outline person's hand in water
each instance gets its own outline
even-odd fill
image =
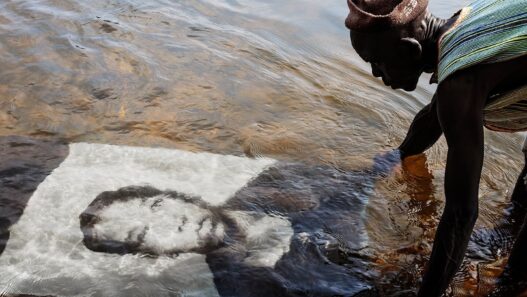
[[[390,174],[396,166],[401,163],[401,153],[399,149],[395,149],[390,151],[376,155],[373,160],[374,164],[373,163],[372,169],[373,173],[382,176],[386,176]]]

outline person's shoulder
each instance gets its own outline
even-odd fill
[[[468,68],[459,70],[451,74],[439,82],[437,90],[439,92],[443,92],[447,90],[454,89],[466,88],[480,83],[478,83],[479,72],[476,67],[471,67],[473,68]]]
[[[480,67],[474,67],[470,68],[462,69],[453,73],[447,77],[438,84],[437,92],[438,104],[443,106],[448,105],[456,106],[459,104],[465,104],[470,102],[474,107],[484,103],[486,99],[486,94],[488,93],[487,86],[489,85],[486,81]]]

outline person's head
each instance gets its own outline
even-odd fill
[[[390,86],[394,89],[401,88],[408,91],[414,90],[421,74],[425,71],[430,72],[426,57],[423,52],[422,42],[426,32],[426,25],[423,21],[426,15],[427,0],[347,0],[350,11],[345,23],[350,31],[352,45],[361,58],[372,65],[372,74],[376,77],[381,77],[385,85]]]
[[[192,197],[175,192],[164,192],[151,187],[127,187],[114,191],[104,192],[99,195],[80,216],[80,224],[84,237],[84,244],[90,249],[98,252],[117,253],[121,254],[130,253],[141,253],[155,256],[160,255],[174,255],[187,252],[201,253],[205,254],[222,246],[228,219],[216,208],[210,206],[199,198]]]

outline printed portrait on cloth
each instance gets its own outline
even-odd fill
[[[363,190],[353,195],[343,189],[351,179],[356,181],[358,176],[340,172],[330,167],[283,163],[267,158],[254,159],[205,153],[194,153],[176,150],[78,143],[69,145],[69,155],[38,186],[29,199],[18,221],[9,228],[9,239],[0,258],[0,290],[8,295],[103,296],[302,296],[309,294],[320,296],[353,296],[371,288],[331,258],[331,249],[345,241],[351,249],[361,249],[367,242],[367,235],[361,222],[367,193],[372,185],[365,177],[361,182]]]

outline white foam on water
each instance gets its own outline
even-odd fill
[[[19,221],[10,228],[11,236],[4,252],[0,257],[0,293],[66,296],[169,296],[176,292],[182,296],[218,296],[211,272],[202,254],[184,253],[176,257],[161,256],[156,258],[145,257],[139,254],[118,255],[94,252],[86,248],[82,242],[83,235],[80,228],[79,216],[101,192],[110,191],[133,185],[149,185],[162,190],[171,190],[201,198],[212,205],[221,206],[249,181],[276,161],[269,159],[253,159],[204,153],[193,153],[175,150],[79,143],[70,145],[70,153],[66,160],[41,183],[29,201]],[[165,199],[156,215],[144,212],[149,202],[142,206],[136,202],[112,206],[104,214],[102,227],[109,237],[122,238],[118,229],[110,227],[112,222],[124,228],[133,228],[134,219],[139,221],[137,226],[152,225],[152,232],[145,242],[160,249],[171,248],[174,244],[175,235],[165,228],[175,228],[179,223],[178,219],[168,221],[164,217],[178,217],[181,213],[178,202]],[[231,212],[230,216],[241,222],[239,226],[247,226],[251,254],[247,261],[255,265],[271,266],[288,250],[290,239],[293,233],[289,220],[242,212]],[[206,212],[190,207],[185,210],[188,216],[207,216]],[[196,244],[189,234],[182,242],[186,245]],[[211,226],[204,224],[205,231]]]

